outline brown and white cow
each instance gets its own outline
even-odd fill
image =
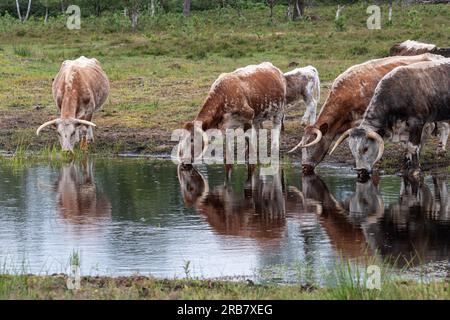
[[[260,129],[265,120],[272,120],[274,132],[273,142],[278,144],[286,100],[286,81],[283,73],[269,62],[265,62],[258,65],[250,65],[230,73],[221,74],[211,87],[208,95],[194,121],[186,123],[183,127],[191,134],[184,137],[180,142],[177,155],[182,163],[192,163],[191,143],[195,130],[203,131],[201,135],[206,146],[207,142],[204,132],[209,129],[221,129],[221,130],[242,128],[246,130],[251,128]],[[194,151],[194,158],[197,159],[200,155]],[[196,123],[201,124],[201,128],[196,128]]]
[[[425,61],[444,59],[443,57],[437,55],[428,54],[404,57],[391,57],[371,60],[366,62],[349,68],[336,79],[314,125],[305,127],[305,133],[300,143],[288,152],[293,152],[298,148],[302,148],[302,167],[304,172],[311,172],[323,159],[327,153],[334,139],[347,130],[357,125],[361,120],[380,80],[388,73],[398,66],[403,66]]]
[[[287,88],[286,93],[286,105],[294,105],[303,100],[306,105],[306,110],[302,118],[301,123],[303,125],[313,124],[316,119],[316,113],[317,105],[320,99],[320,80],[318,70],[312,66],[305,66],[307,67],[297,68],[284,74],[286,81]]]
[[[350,149],[356,161],[356,168],[360,176],[371,172],[374,164],[380,160],[384,151],[384,143],[383,138],[389,135],[398,121],[406,122],[409,132],[408,153],[409,157],[407,161],[414,174],[418,173],[419,167],[419,156],[424,126],[428,123],[450,120],[450,58],[441,60],[424,62],[396,68],[382,79],[378,85],[362,122],[357,128],[350,129],[343,134],[336,143],[332,151],[344,140],[348,137]]]
[[[450,48],[440,48],[433,44],[429,44],[416,41],[412,40],[407,40],[403,42],[395,44],[391,47],[390,52],[390,56],[410,56],[417,55],[425,53],[429,53],[441,55],[445,57],[450,57]]]
[[[93,114],[105,103],[109,93],[109,81],[98,60],[94,58],[90,59],[83,56],[75,60],[67,60],[62,63],[60,70],[53,82],[52,89],[54,100],[60,112],[60,117],[56,119],[46,122],[37,129],[37,136],[44,127],[52,125],[56,126],[57,131],[62,150],[73,152],[74,145],[81,140],[81,148],[86,149],[89,142],[94,140],[93,129],[96,125],[92,121]]]

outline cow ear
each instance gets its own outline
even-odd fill
[[[328,126],[329,127],[327,123],[323,124],[322,124],[319,129],[322,133],[324,136],[327,132],[328,130]]]

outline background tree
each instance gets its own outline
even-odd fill
[[[138,22],[141,11],[143,7],[146,2],[146,0],[123,0],[123,3],[125,7],[127,14],[131,21],[133,33],[137,30]]]
[[[293,20],[297,20],[303,17],[305,12],[305,0],[294,0],[294,1]]]
[[[39,2],[45,9],[44,23],[47,23],[49,15],[50,9],[51,8],[56,6],[59,4],[59,0],[40,0]]]
[[[184,17],[188,17],[190,14],[190,12],[191,0],[184,0],[183,5],[183,13]]]
[[[28,0],[28,4],[26,13],[25,17],[22,17],[20,1],[18,0],[16,0],[16,2],[17,14],[20,21],[24,22],[28,20],[31,8],[32,0]]]
[[[306,5],[305,0],[288,0],[287,3],[287,11],[286,15],[288,19],[294,20],[298,20],[304,16],[305,10]]]
[[[269,7],[270,13],[270,17],[272,20],[273,16],[273,9],[276,4],[276,0],[267,0],[267,4]]]

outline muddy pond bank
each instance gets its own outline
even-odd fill
[[[169,155],[176,143],[170,141],[171,131],[162,127],[142,128],[121,127],[119,119],[111,121],[110,116],[101,111],[96,118],[97,127],[95,135],[96,140],[89,152],[104,155],[116,155],[120,154],[137,155]],[[25,150],[31,152],[38,152],[44,150],[58,149],[59,145],[57,140],[56,133],[51,130],[42,133],[40,137],[35,136],[35,129],[44,122],[52,118],[52,113],[46,108],[29,111],[0,111],[0,150],[11,154],[19,150]],[[286,119],[286,130],[281,142],[281,156],[286,161],[301,161],[301,150],[288,156],[286,152],[298,143],[303,135],[303,130],[298,124],[297,117],[289,116]],[[423,171],[430,171],[434,170],[447,171],[450,164],[450,151],[437,155],[435,151],[438,143],[437,139],[433,137],[426,146],[421,157],[421,163]],[[391,174],[399,171],[404,157],[404,152],[398,145],[387,143],[385,153],[378,167],[382,172]],[[352,166],[354,162],[346,143],[343,143],[332,156],[326,156],[324,164]]]

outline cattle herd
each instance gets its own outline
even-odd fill
[[[261,129],[264,121],[271,120],[273,125],[272,144],[278,145],[283,126],[286,106],[303,100],[307,106],[300,123],[305,126],[305,133],[298,143],[290,152],[302,149],[302,168],[305,173],[310,172],[322,161],[327,153],[331,153],[347,138],[359,175],[368,175],[383,155],[385,138],[404,145],[406,165],[415,175],[419,169],[419,154],[429,135],[433,133],[438,134],[440,142],[438,152],[445,151],[449,132],[450,107],[450,50],[409,40],[392,46],[390,57],[371,60],[351,67],[340,75],[334,82],[317,118],[316,111],[320,96],[320,83],[318,71],[312,65],[284,73],[269,62],[247,66],[219,76],[212,86],[194,121],[186,123],[183,128],[189,132],[200,131],[203,138],[203,151],[209,141],[205,131],[209,129]],[[72,151],[77,142],[83,150],[94,140],[93,129],[96,125],[92,121],[93,114],[105,103],[109,93],[109,81],[98,60],[81,57],[75,60],[68,60],[63,63],[52,85],[53,96],[60,113],[59,118],[44,123],[37,131],[38,136],[44,127],[52,126],[56,128],[63,151]],[[187,148],[179,148],[179,156],[182,163],[193,155],[182,152]],[[337,137],[337,142],[331,147]]]

